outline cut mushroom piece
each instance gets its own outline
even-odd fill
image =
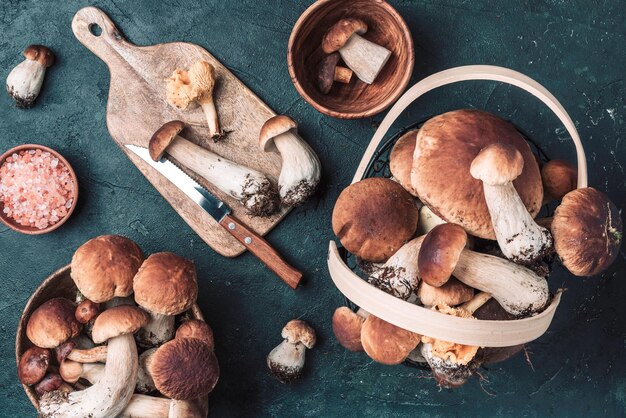
[[[333,315],[332,322],[332,326],[334,334],[340,344],[349,351],[356,352],[364,351],[361,341],[361,331],[365,318],[352,311],[350,308],[344,306],[336,309]]]
[[[548,230],[536,224],[517,192],[512,182],[522,173],[524,162],[522,155],[514,146],[503,143],[494,143],[481,150],[472,163],[470,170],[472,176],[483,182],[484,195],[491,217],[492,223],[498,243],[504,255],[515,262],[523,264],[531,264],[552,252],[553,248],[552,236]]]
[[[93,364],[89,363],[80,363],[69,360],[65,360],[60,365],[59,372],[64,381],[68,383],[75,383],[82,378],[93,384],[97,382],[102,376],[104,372],[105,365],[97,363]]]
[[[473,298],[475,290],[452,277],[443,285],[439,287],[435,287],[430,285],[425,282],[421,282],[417,295],[420,301],[424,306],[431,307],[439,305],[455,306],[467,302]]]
[[[31,108],[38,96],[42,86],[47,68],[53,65],[55,59],[54,55],[50,49],[41,45],[30,45],[24,50],[23,54],[26,59],[15,67],[9,74],[6,81],[6,87],[8,94],[15,100],[17,108]]]
[[[38,347],[31,347],[20,356],[18,367],[18,377],[21,383],[25,385],[33,385],[38,383],[45,377],[50,361],[50,350]]]
[[[321,62],[318,74],[318,88],[322,94],[328,94],[330,91],[335,81],[345,84],[349,84],[353,73],[350,69],[338,65],[340,58],[340,54],[335,52],[325,57]]]
[[[373,271],[368,280],[371,284],[388,293],[401,299],[406,300],[417,291],[419,282],[418,271],[418,256],[423,238],[419,237],[412,240],[405,244],[393,255],[392,255],[382,267]]]
[[[622,223],[619,211],[613,202],[603,193],[593,188],[581,188],[570,192],[565,196],[555,212],[551,229],[554,236],[556,251],[565,267],[573,274],[577,276],[592,276],[600,273],[607,269],[614,261],[619,253],[622,237]]]
[[[316,335],[314,330],[305,322],[301,320],[291,320],[284,327],[281,334],[284,340],[276,347],[271,351],[267,357],[267,364],[273,376],[282,382],[287,383],[300,378],[305,362],[305,352],[307,348],[312,349],[316,342]]]
[[[462,252],[465,248],[467,243],[467,235],[464,229],[458,225],[449,223],[444,223],[433,228],[425,237],[421,246],[417,260],[419,265],[419,275],[423,282],[431,286],[438,287],[443,286],[449,280]]]
[[[259,143],[262,150],[266,152],[276,150],[280,153],[283,160],[278,182],[279,192],[282,204],[287,207],[292,207],[301,205],[316,191],[321,175],[321,165],[319,159],[313,150],[302,138],[297,132],[298,124],[292,119],[284,114],[268,119],[262,127],[259,136]]]
[[[365,321],[361,330],[361,340],[364,350],[368,356],[378,363],[389,365],[394,365],[402,363],[417,346],[420,342],[421,336],[412,332],[403,329],[370,314]]]
[[[360,80],[368,84],[372,84],[375,80],[380,72],[391,56],[391,51],[383,47],[365,39],[361,36],[367,32],[368,28],[367,24],[362,20],[354,18],[347,18],[339,21],[328,30],[324,36],[322,46],[323,51],[328,54],[338,51],[347,66],[351,68]]]
[[[577,182],[577,170],[575,166],[568,162],[563,160],[551,160],[544,165],[541,170],[542,181],[544,189],[544,203],[546,203],[553,199],[560,200],[568,193],[576,188]]]
[[[180,121],[170,121],[156,131],[149,142],[149,152],[153,160],[159,161],[166,152],[180,163],[204,178],[220,190],[239,201],[250,214],[257,216],[268,216],[278,211],[278,194],[274,186],[264,174],[250,168],[240,165],[191,142],[179,135],[185,125]]]
[[[74,317],[75,304],[66,298],[56,297],[45,302],[32,313],[28,321],[26,329],[26,335],[33,344],[39,347],[46,348],[55,348],[65,341],[78,335],[82,329],[82,325]]]
[[[137,337],[140,344],[147,347],[154,347],[172,339],[175,333],[174,317],[190,309],[196,300],[198,292],[197,279],[195,265],[191,261],[172,253],[154,253],[145,260],[134,279],[134,290],[136,303],[151,314],[151,322],[139,332]]]

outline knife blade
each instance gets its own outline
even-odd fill
[[[153,161],[147,148],[126,144],[127,148],[166,178],[214,219],[228,232],[293,289],[297,287],[302,277],[301,273],[286,262],[275,249],[259,235],[251,230],[232,215],[230,207],[203,187],[172,162],[165,157],[158,161]]]

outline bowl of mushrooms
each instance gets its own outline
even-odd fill
[[[362,351],[381,364],[419,363],[430,370],[440,386],[450,388],[462,386],[483,365],[503,361],[522,351],[523,345],[540,337],[548,329],[561,298],[562,289],[550,288],[548,281],[554,262],[559,262],[575,276],[589,276],[601,273],[615,260],[621,243],[622,225],[616,206],[601,192],[587,185],[585,153],[573,122],[559,102],[544,87],[521,73],[495,66],[465,66],[442,71],[419,82],[404,94],[385,117],[364,155],[351,184],[340,195],[333,210],[332,227],[342,246],[330,241],[328,265],[333,282],[351,303],[336,310],[331,323],[338,342],[349,351]],[[569,133],[577,151],[577,167],[563,160],[548,160],[516,127],[497,116],[480,110],[453,110],[407,128],[380,146],[388,129],[402,111],[420,96],[437,87],[466,80],[490,80],[508,83],[526,90],[545,103],[557,115]],[[552,216],[542,209],[546,203],[557,206]]]
[[[208,395],[214,388],[219,377],[219,366],[214,351],[213,331],[206,323],[196,303],[198,288],[195,268],[192,262],[172,253],[157,253],[145,258],[140,248],[129,239],[115,235],[103,235],[90,240],[77,249],[70,264],[55,272],[42,283],[29,300],[19,323],[16,340],[16,357],[19,378],[30,400],[42,417],[81,416],[159,417],[206,417],[208,413]]]

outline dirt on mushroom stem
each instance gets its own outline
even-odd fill
[[[301,180],[298,184],[286,193],[282,200],[283,205],[290,207],[294,207],[302,205],[316,190],[316,185],[314,185],[305,180]]]
[[[268,217],[274,214],[278,211],[280,203],[279,193],[270,181],[264,181],[260,186],[260,188],[256,188],[257,182],[249,173],[242,188],[242,196],[241,201],[251,215],[262,217]],[[247,192],[247,190],[252,188],[255,192],[253,193]]]

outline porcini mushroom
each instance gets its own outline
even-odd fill
[[[456,266],[462,251],[464,250],[467,243],[467,235],[464,229],[458,225],[449,223],[445,223],[434,227],[425,237],[418,254],[419,275],[422,280],[430,286],[439,287],[445,284],[450,278]]]
[[[416,238],[403,245],[396,253],[392,255],[382,267],[373,270],[367,279],[371,284],[401,299],[406,300],[417,291],[419,282],[418,269],[418,256],[420,249],[422,238]]]
[[[136,392],[144,394],[150,393],[156,390],[156,387],[152,378],[150,374],[150,365],[152,361],[154,353],[156,352],[157,348],[152,348],[145,351],[139,356],[139,364],[137,380],[136,387]]]
[[[474,178],[482,181],[485,199],[488,207],[497,241],[504,255],[515,262],[525,264],[531,264],[552,252],[553,248],[553,241],[550,232],[541,226],[537,225],[519,196],[512,182],[521,174],[524,166],[524,160],[521,153],[512,145],[501,143],[495,143],[483,148],[472,162],[470,169],[471,174]]]
[[[551,199],[560,200],[568,193],[576,188],[577,182],[577,170],[575,166],[568,162],[563,160],[551,160],[544,165],[541,170],[541,174],[544,191],[544,203]]]
[[[618,255],[622,237],[622,223],[618,209],[604,193],[589,187],[574,190],[567,194],[555,211],[551,229],[554,236],[556,251],[565,267],[573,274],[577,276],[591,276],[601,273],[611,265]]]
[[[18,377],[21,383],[25,385],[33,385],[41,381],[46,374],[50,361],[50,350],[38,347],[31,347],[20,356],[18,367]]]
[[[425,205],[420,208],[419,213],[419,219],[417,231],[417,235],[425,235],[435,227],[442,224],[447,223],[433,212],[428,206]]]
[[[117,418],[206,418],[208,414],[208,400],[206,396],[184,402],[158,397],[150,396],[139,394],[134,394],[126,407]]]
[[[33,387],[38,396],[42,397],[48,393],[51,393],[57,391],[66,394],[72,391],[71,387],[65,383],[59,374],[55,372],[45,374],[45,377],[38,383]]]
[[[45,302],[32,313],[28,321],[26,329],[26,334],[30,341],[35,345],[42,348],[54,348],[71,338],[75,337],[80,333],[82,326],[74,317],[75,305],[70,300],[59,297],[49,300]]]
[[[360,19],[352,18],[347,18],[339,21],[330,28],[324,36],[322,44],[323,51],[328,54],[338,51],[348,67],[353,70],[359,79],[368,84],[372,84],[390,57],[391,51],[366,39],[361,36],[367,32],[368,28],[367,24]]]
[[[203,177],[217,188],[240,202],[250,214],[258,216],[268,216],[276,212],[278,208],[278,194],[270,180],[262,173],[231,161],[191,142],[179,135],[185,125],[180,121],[170,121],[158,129],[153,135],[149,143],[149,152],[153,160],[159,161],[166,152],[186,167]]]
[[[47,68],[53,65],[54,61],[54,55],[50,49],[41,45],[30,45],[24,50],[23,54],[26,59],[15,67],[9,74],[6,81],[6,87],[8,94],[15,100],[17,108],[31,108],[39,94]]]
[[[297,379],[301,376],[305,361],[305,352],[307,348],[312,349],[316,342],[316,335],[314,330],[305,321],[299,320],[290,320],[284,327],[281,334],[284,340],[276,347],[271,351],[267,357],[267,364],[273,376],[282,382],[287,383]]]
[[[268,119],[262,127],[259,136],[259,143],[262,150],[266,152],[277,149],[282,158],[282,165],[278,183],[279,192],[282,204],[287,207],[300,206],[315,192],[321,176],[321,165],[319,159],[313,150],[302,138],[297,132],[298,124],[292,119],[284,114]]]
[[[474,295],[474,289],[459,281],[452,276],[446,283],[438,287],[432,286],[424,281],[421,282],[418,290],[417,295],[420,301],[424,306],[431,307],[438,305],[454,306],[470,301]]]
[[[363,351],[363,347],[361,341],[361,329],[365,320],[366,319],[351,310],[350,308],[344,306],[336,309],[332,318],[332,326],[334,334],[340,344],[349,351],[356,352]]]
[[[176,339],[185,338],[197,338],[205,341],[213,351],[214,347],[214,337],[213,332],[210,326],[205,322],[201,320],[197,319],[192,319],[186,321],[182,323],[176,331],[175,337]]]
[[[138,334],[138,341],[143,345],[150,347],[156,346],[173,338],[175,331],[174,316],[182,313],[191,308],[197,297],[198,289],[196,271],[193,262],[177,255],[172,253],[163,252],[153,254],[145,260],[134,279],[134,290],[136,303],[150,313],[151,321]]]
[[[80,349],[74,348],[67,354],[65,358],[76,362],[83,363],[93,363],[100,362],[102,363],[106,361],[108,350],[107,346],[98,346],[88,349]]]
[[[65,360],[60,364],[59,373],[65,382],[70,383],[76,383],[79,379],[83,378],[93,384],[97,382],[102,376],[104,372],[105,365],[97,363],[80,363],[69,360]]]
[[[416,144],[416,138],[418,130],[410,130],[410,131],[402,135],[395,143],[390,154],[389,166],[393,179],[397,180],[411,195],[418,196],[411,183],[411,173],[413,161],[413,157]]]
[[[78,322],[82,324],[86,324],[89,322],[94,320],[98,316],[100,312],[99,305],[95,303],[88,299],[81,301],[76,308],[75,315]]]
[[[338,65],[340,58],[340,54],[335,52],[325,57],[321,62],[318,74],[318,88],[322,94],[328,94],[332,87],[334,81],[340,82],[344,84],[348,84],[352,77],[353,72],[349,69]]]
[[[394,365],[402,363],[412,351],[416,348],[420,341],[421,336],[417,334],[403,329],[370,314],[365,321],[361,330],[361,342],[365,351],[370,358],[379,363],[389,365]]]

